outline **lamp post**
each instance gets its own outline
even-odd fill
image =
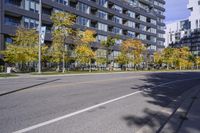
[[[42,15],[42,2],[41,1],[43,0],[39,0],[39,27],[38,25],[39,32],[39,36],[38,49],[38,73],[41,73],[41,29],[42,21],[41,23]]]

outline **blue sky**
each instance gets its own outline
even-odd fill
[[[177,20],[188,18],[188,17],[190,14],[190,13],[187,9],[188,0],[166,0],[166,14],[165,12],[166,20],[165,19],[166,23],[169,23],[174,21]]]

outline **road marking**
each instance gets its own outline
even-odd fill
[[[43,126],[51,124],[64,119],[80,114],[91,110],[107,104],[123,99],[142,92],[144,91],[136,91],[136,92],[126,95],[113,99],[110,100],[96,105],[80,110],[66,115],[60,117],[44,122],[31,126],[27,128],[25,128],[21,130],[13,132],[14,133],[24,133],[38,128]]]
[[[124,99],[131,96],[139,93],[143,92],[145,91],[136,91],[136,92],[125,95],[114,99],[112,99],[108,101],[101,103],[95,105],[81,110],[75,112],[59,117],[56,118],[51,120],[40,123],[26,128],[13,132],[14,133],[24,133],[38,128],[54,123],[67,118],[83,113],[99,107],[110,103],[115,102],[119,100]],[[189,79],[177,80],[168,82],[160,84],[161,85],[157,85],[153,87],[150,88],[160,87],[158,86],[164,86],[169,84],[183,81],[187,81],[196,79],[200,79],[198,78],[191,78],[193,79]]]

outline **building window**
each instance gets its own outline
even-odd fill
[[[152,45],[148,48],[151,50],[152,50],[156,51],[157,47],[154,45]]]
[[[108,29],[108,25],[100,23],[98,23],[98,30],[107,31]]]
[[[144,22],[148,21],[146,20],[148,19],[144,16],[140,15],[140,20]]]
[[[122,13],[122,8],[116,5],[115,5],[111,8],[114,9],[116,12],[121,13]]]
[[[156,34],[156,29],[152,28],[150,28],[150,32]]]
[[[89,19],[82,17],[78,16],[77,19],[77,24],[89,27],[90,25],[89,26],[90,20]]]
[[[107,0],[98,0],[98,3],[100,6],[107,7]]]
[[[27,28],[34,28],[38,27],[39,23],[37,20],[26,17],[24,17],[23,21],[24,19],[23,23],[24,21],[24,27]]]
[[[19,0],[5,0],[6,5],[7,4],[11,4],[17,6],[21,6],[21,1]]]
[[[68,0],[56,0],[56,2],[67,6],[68,4]]]
[[[114,22],[120,24],[122,24],[122,18],[115,16],[114,15],[113,20]]]
[[[131,11],[127,11],[127,15],[132,18],[135,18],[135,13]]]
[[[25,0],[25,10],[36,12],[38,13],[39,11],[39,3],[32,0]]]
[[[105,12],[99,10],[98,12],[98,16],[99,18],[107,20],[108,18],[108,14]]]
[[[122,29],[118,28],[119,27],[114,27],[112,31],[114,32],[112,33],[118,34],[122,34]]]
[[[135,33],[130,31],[128,31],[127,36],[128,36],[132,38],[136,37],[135,36]]]
[[[107,36],[101,35],[97,35],[97,41],[99,42],[106,41],[107,40]]]
[[[128,21],[126,24],[126,26],[133,28],[135,28],[135,23],[131,21]]]
[[[139,37],[139,39],[144,40],[146,40],[146,35],[142,34],[140,34]]]
[[[90,12],[89,8],[90,9],[88,5],[84,4],[79,2],[77,6],[77,10],[78,10],[85,13],[89,14],[89,10]]]
[[[15,26],[19,26],[20,24],[20,19],[12,16],[5,16],[4,24],[5,23],[7,25]]]

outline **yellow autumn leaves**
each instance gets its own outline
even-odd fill
[[[174,69],[190,69],[190,68],[195,66],[196,65],[200,65],[200,58],[198,57],[193,56],[188,47],[183,47],[181,48],[165,48],[163,51],[157,52],[154,53],[154,63],[158,65],[166,64],[167,65],[167,69],[173,68]]]

